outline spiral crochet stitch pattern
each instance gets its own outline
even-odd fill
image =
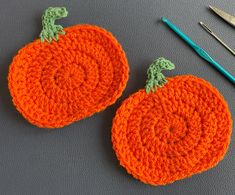
[[[125,88],[128,78],[129,66],[124,52],[117,40],[113,36],[112,34],[99,27],[91,25],[77,25],[62,29],[60,25],[54,26],[54,20],[48,20],[53,22],[51,25],[45,24],[41,36],[41,41],[38,39],[22,48],[14,58],[10,66],[8,79],[10,92],[13,99],[13,102],[19,112],[30,122],[38,127],[49,128],[53,128],[62,127],[71,123],[89,116],[104,109],[115,102]],[[64,17],[66,8],[49,8],[46,12],[50,11],[49,16],[55,15],[54,19]],[[52,28],[53,25],[53,30],[46,28]]]
[[[156,92],[146,93],[149,82],[147,80],[146,90],[142,89],[135,93],[125,100],[117,111],[113,120],[112,133],[112,139],[113,147],[119,160],[121,165],[131,174],[136,178],[147,184],[158,185],[165,185],[181,179],[186,178],[214,167],[224,157],[229,145],[232,128],[232,119],[227,104],[222,96],[209,82],[191,75],[184,75],[168,78],[164,86],[156,88]],[[168,61],[161,59],[154,65],[159,65]]]

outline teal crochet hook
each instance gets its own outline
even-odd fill
[[[198,45],[194,42],[187,36],[177,27],[166,18],[163,17],[161,18],[164,23],[185,41],[188,45],[192,47],[198,55],[208,62],[222,74],[231,82],[234,84],[235,84],[235,77],[232,75],[226,70],[217,62],[204,50]]]

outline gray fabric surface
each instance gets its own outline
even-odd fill
[[[215,168],[203,173],[184,180],[179,181],[164,187],[155,187],[143,184],[132,177],[120,166],[112,149],[111,139],[111,126],[115,111],[123,100],[129,95],[145,85],[147,67],[153,60],[160,56],[165,56],[177,65],[176,69],[167,73],[167,76],[182,74],[194,74],[211,82],[223,95],[229,104],[233,119],[235,114],[235,94],[234,86],[193,52],[190,48],[163,24],[158,20],[162,16],[167,17],[181,28],[188,35],[205,49],[235,76],[235,68],[234,57],[210,36],[198,25],[198,21],[203,21],[210,26],[220,36],[235,49],[235,29],[227,24],[207,9],[208,4],[217,6],[231,13],[235,13],[235,0],[222,1],[218,0],[122,0],[17,0],[1,0],[0,11],[0,148],[0,194],[4,195],[21,194],[44,194],[85,194],[107,194],[140,195],[144,194],[199,195],[230,195],[235,194],[235,138],[233,133],[229,150],[224,160]],[[12,104],[7,85],[8,68],[12,58],[21,47],[38,37],[41,27],[40,18],[43,10],[49,6],[66,6],[69,11],[69,17],[59,21],[64,26],[69,26],[80,23],[86,23],[95,24],[105,28],[113,33],[122,45],[127,55],[130,66],[130,77],[126,90],[117,103],[104,111],[91,117],[73,124],[64,128],[49,132],[31,125],[18,113]]]

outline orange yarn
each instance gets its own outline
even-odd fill
[[[117,40],[107,31],[99,27],[88,25],[78,25],[65,28],[66,35],[60,36],[58,42],[46,43],[48,42],[41,43],[39,39],[27,45],[18,52],[10,67],[8,79],[10,92],[17,110],[31,123],[40,127],[46,127],[51,128],[58,127],[62,127],[71,123],[89,116],[104,109],[115,102],[121,95],[126,85],[128,78],[128,63],[125,54]]]
[[[208,82],[194,76],[178,76],[168,79],[168,83],[161,88],[158,88],[155,93],[151,93],[147,94],[143,88],[124,101],[118,110],[113,121],[112,134],[113,147],[119,160],[121,165],[126,168],[129,173],[143,182],[154,185],[164,185],[185,178],[212,168],[223,158],[229,145],[232,128],[232,121],[228,107],[224,99],[216,89]]]

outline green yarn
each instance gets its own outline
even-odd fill
[[[61,34],[65,34],[65,33],[62,26],[60,25],[55,25],[55,20],[67,17],[68,13],[65,7],[48,7],[50,8],[46,9],[42,17],[42,26],[43,28],[40,34],[41,43],[42,41],[43,43],[45,39],[47,42],[51,42],[53,40],[57,41],[58,39],[58,35]]]
[[[160,57],[152,63],[149,67],[147,71],[148,79],[147,78],[145,89],[146,89],[146,93],[155,92],[158,87],[162,87],[163,85],[167,83],[166,77],[161,73],[163,69],[164,70],[172,70],[176,67],[175,66],[173,63],[166,59],[162,57]]]

